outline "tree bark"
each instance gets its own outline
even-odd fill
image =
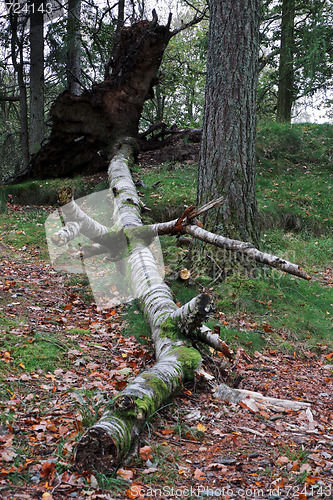
[[[19,40],[18,31],[18,15],[11,11],[10,15],[11,39],[11,55],[14,69],[17,74],[19,88],[20,128],[20,141],[23,167],[27,167],[29,160],[29,134],[28,115],[27,92],[24,76],[23,40]],[[17,47],[19,62],[17,60],[16,49]]]
[[[258,243],[255,161],[256,105],[257,71],[260,4],[259,0],[227,0],[222,2],[218,0],[210,0],[210,21],[208,49],[206,90],[203,131],[198,173],[198,206],[210,199],[225,195],[225,202],[218,210],[206,215],[204,221],[205,227],[215,233],[219,233],[231,238],[253,242],[257,247]]]
[[[30,123],[29,127],[30,131],[30,153],[34,154],[40,149],[44,136],[44,36],[43,32],[44,22],[43,15],[44,3],[40,1],[36,2],[30,1],[29,5],[30,11]]]
[[[161,278],[153,257],[148,248],[138,242],[132,249],[128,260],[131,283],[137,297],[139,297],[144,313],[151,327],[157,362],[152,368],[146,370],[138,376],[110,403],[100,420],[89,429],[81,439],[77,447],[75,459],[77,465],[81,468],[111,470],[129,452],[148,417],[152,414],[181,387],[183,381],[192,379],[196,371],[200,369],[201,359],[199,352],[188,345],[186,341],[180,339],[180,330],[178,324],[187,325],[186,317],[190,317],[189,323],[194,324],[193,317],[200,322],[210,311],[207,300],[198,300],[176,317],[177,305],[173,302],[171,291]],[[129,159],[133,159],[133,150],[130,144],[125,143],[111,161],[108,172],[111,191],[115,197],[117,212],[125,229],[141,227],[140,210],[141,204],[128,167]]]
[[[291,122],[291,113],[294,96],[294,71],[293,64],[294,42],[294,29],[295,7],[295,0],[283,0],[282,5],[281,38],[280,50],[279,69],[278,97],[277,102],[277,113],[276,115],[277,121],[289,123]]]
[[[81,0],[69,0],[68,7],[67,32],[67,66],[66,70],[67,74],[67,86],[69,93],[78,97],[81,93],[81,88],[80,84],[81,76],[81,52],[80,29]]]

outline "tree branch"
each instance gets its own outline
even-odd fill
[[[208,7],[206,7],[203,12],[199,15],[195,15],[195,16],[192,20],[187,23],[183,23],[180,27],[170,32],[170,38],[171,38],[176,35],[180,32],[192,26],[197,24],[202,21],[205,17],[208,11]]]
[[[19,101],[19,96],[12,95],[8,95],[0,94],[0,101],[3,102],[7,101],[8,102]]]
[[[258,250],[250,243],[243,242],[236,240],[234,240],[220,236],[193,225],[189,225],[185,227],[185,232],[204,242],[213,244],[218,247],[223,248],[237,252],[242,252],[255,261],[265,264],[285,272],[307,280],[312,278],[304,272],[300,267],[281,258]]]

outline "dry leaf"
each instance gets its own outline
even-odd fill
[[[159,471],[158,470],[158,468],[154,467],[150,467],[148,468],[143,470],[142,473],[145,474],[149,474],[155,472]]]
[[[316,482],[320,480],[320,478],[319,477],[311,476],[307,476],[305,480],[305,482],[312,485],[316,483]]]
[[[143,498],[144,491],[142,486],[138,484],[134,483],[133,483],[130,489],[126,490],[126,492],[125,493],[127,498],[134,499],[138,499],[141,497]]]
[[[303,472],[309,473],[312,469],[310,465],[306,463],[305,463],[301,465],[299,471],[301,473],[305,473]]]
[[[227,472],[228,470],[228,468],[224,465],[220,463],[218,463],[212,462],[214,463],[210,463],[206,468],[207,469],[211,469],[215,470],[218,469],[222,472]]]
[[[247,408],[251,410],[253,412],[259,412],[259,409],[254,399],[250,398],[245,398],[244,400],[240,402],[240,406],[244,407],[242,408]]]
[[[43,464],[40,472],[40,476],[43,478],[48,478],[54,474],[55,470],[55,463],[51,462],[44,462],[44,464]]]
[[[197,429],[197,430],[204,433],[207,429],[206,428],[203,424],[200,423],[196,425]]]
[[[129,481],[133,479],[133,471],[120,468],[119,470],[118,468],[117,474],[118,474],[124,479]]]
[[[6,462],[14,461],[12,460],[18,455],[14,451],[8,448],[7,449],[1,450],[1,458]]]
[[[145,446],[141,448],[140,447],[139,452],[141,457],[143,461],[151,460],[152,458],[151,447],[149,446]]]
[[[200,480],[204,479],[204,474],[200,469],[196,468],[194,473],[194,477],[196,480]]]
[[[276,464],[279,465],[283,465],[289,463],[289,459],[285,456],[281,456],[276,460]]]
[[[98,488],[98,482],[95,476],[93,475],[91,475],[90,478],[90,486],[94,488]]]

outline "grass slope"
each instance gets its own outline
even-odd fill
[[[215,282],[212,286],[210,276],[196,272],[190,284],[185,287],[177,281],[170,280],[177,302],[184,303],[203,289],[214,295],[218,309],[217,320],[227,341],[240,343],[252,349],[261,347],[270,342],[283,347],[331,343],[333,312],[332,283],[333,227],[332,206],[333,165],[332,154],[333,127],[326,125],[299,124],[291,126],[272,123],[263,125],[258,129],[257,145],[258,167],[258,201],[261,230],[261,249],[278,255],[300,265],[315,278],[309,283],[273,270],[261,268],[256,279],[248,278],[234,274],[222,283]],[[195,203],[196,193],[196,166],[167,163],[154,168],[134,167],[134,177],[142,180],[145,186],[139,189],[151,211],[145,222],[171,219],[182,213],[185,206]],[[42,208],[31,207],[24,211],[12,211],[1,215],[1,241],[18,249],[33,249],[46,258],[45,243],[43,239],[43,223],[48,212]],[[163,237],[161,241],[168,279],[178,270],[188,265],[186,258],[187,251],[177,247],[175,238]],[[88,191],[93,189],[91,181],[79,178],[73,181],[55,181],[34,183],[26,184],[26,197],[31,201],[31,189],[47,198],[61,183],[74,182],[77,192],[85,186]],[[133,313],[133,308],[128,308],[128,334],[144,330],[138,315]],[[80,292],[89,300],[89,288],[87,281]],[[6,194],[17,193],[16,187],[5,187]],[[100,183],[96,189],[106,187]],[[24,190],[24,184],[19,189]]]

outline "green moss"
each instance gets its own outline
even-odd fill
[[[147,372],[142,374],[142,376],[145,380],[148,386],[153,390],[155,395],[159,399],[154,398],[154,406],[157,408],[161,403],[163,401],[169,396],[169,392],[168,388],[164,382],[152,372]],[[138,406],[143,409],[146,404],[141,399],[140,401],[136,401]]]
[[[160,337],[163,338],[167,337],[171,340],[180,340],[181,338],[181,334],[180,336],[178,325],[179,321],[177,320],[172,319],[169,317],[161,324],[160,331]]]
[[[189,347],[185,347],[176,348],[177,359],[181,362],[182,369],[185,381],[190,380],[194,378],[195,371],[197,370],[199,365],[201,361],[201,356],[199,352],[195,348]]]

